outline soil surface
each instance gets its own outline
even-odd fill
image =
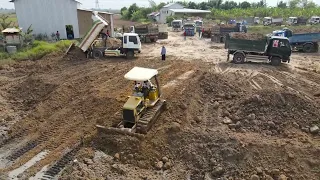
[[[138,179],[167,179],[174,180],[189,179],[193,180],[228,179],[301,180],[299,179],[319,180],[320,174],[320,66],[319,53],[308,54],[293,53],[290,64],[284,63],[277,67],[264,63],[255,63],[235,64],[226,61],[227,53],[223,44],[212,43],[209,39],[200,39],[196,37],[188,37],[185,41],[182,32],[169,32],[169,39],[160,40],[153,44],[144,44],[141,53],[133,61],[120,58],[107,58],[99,60],[86,59],[79,49],[75,49],[67,55],[51,54],[37,61],[25,61],[10,65],[1,65],[0,70],[0,179],[5,179],[14,172],[20,172],[16,175],[20,179],[43,176],[43,169],[50,167],[61,158],[71,160],[59,175],[59,179]],[[97,133],[95,125],[111,126],[119,120],[118,115],[127,99],[132,92],[133,82],[126,80],[123,76],[134,66],[158,69],[163,98],[167,101],[167,109],[162,113],[153,127],[143,139],[125,135]],[[42,152],[47,152],[27,169],[20,168]],[[167,48],[167,60],[162,62],[160,54],[162,45]],[[73,155],[64,155],[78,143],[82,144]]]

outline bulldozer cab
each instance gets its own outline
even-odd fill
[[[124,77],[129,80],[134,81],[136,82],[134,83],[140,83],[141,87],[137,89],[136,86],[134,89],[133,96],[138,97],[140,97],[144,102],[146,107],[152,107],[159,99],[161,95],[161,93],[159,87],[159,83],[157,78],[158,72],[156,69],[152,69],[139,67],[135,67],[129,71]],[[141,97],[142,93],[144,95]],[[154,83],[151,82],[153,81]]]

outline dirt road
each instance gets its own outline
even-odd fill
[[[275,67],[266,64],[252,63],[237,65],[226,62],[226,51],[221,44],[212,43],[208,40],[191,37],[184,41],[180,33],[169,33],[169,39],[143,45],[143,52],[133,62],[117,58],[98,60],[87,60],[75,52],[68,56],[50,55],[38,61],[25,61],[9,66],[1,66],[0,75],[1,92],[0,97],[1,120],[0,163],[2,177],[25,179],[33,176],[42,178],[54,163],[59,164],[50,170],[59,174],[61,179],[204,179],[310,179],[317,180],[320,175],[320,136],[315,126],[320,127],[320,112],[319,103],[320,79],[318,54],[294,54],[290,63]],[[109,126],[114,122],[115,116],[131,93],[132,83],[123,78],[124,74],[135,66],[139,66],[159,69],[161,84],[168,108],[160,117],[154,127],[143,140],[119,135],[100,136],[96,134],[95,125],[99,124]],[[161,61],[160,50],[163,45],[167,47],[168,57],[167,61]],[[74,147],[79,141],[85,143],[78,149]],[[70,148],[76,150],[64,156]],[[59,171],[66,166],[63,173]],[[67,165],[70,159],[72,163]]]

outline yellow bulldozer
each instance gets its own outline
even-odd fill
[[[156,69],[152,69],[139,67],[135,67],[123,76],[127,79],[135,82],[135,87],[132,95],[128,97],[128,99],[124,105],[122,111],[122,120],[117,124],[113,127],[105,127],[97,124],[98,131],[106,133],[110,132],[114,133],[114,132],[128,135],[139,136],[147,133],[158,118],[161,113],[166,105],[166,101],[161,98],[161,91],[159,85],[158,77],[158,72]],[[156,83],[154,86],[152,82]]]

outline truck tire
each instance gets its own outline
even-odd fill
[[[103,53],[99,50],[93,50],[92,55],[93,58],[95,59],[99,59],[103,57]]]
[[[126,58],[129,59],[133,59],[134,57],[134,52],[132,51],[128,51],[126,54]]]
[[[279,66],[281,63],[281,59],[278,57],[272,57],[271,60],[271,64],[274,66]]]
[[[314,48],[313,44],[305,44],[303,47],[303,52],[308,53],[312,52],[313,50],[314,52]]]
[[[241,53],[237,52],[239,53],[235,53],[233,56],[233,62],[236,64],[241,64],[245,62],[245,56]]]

